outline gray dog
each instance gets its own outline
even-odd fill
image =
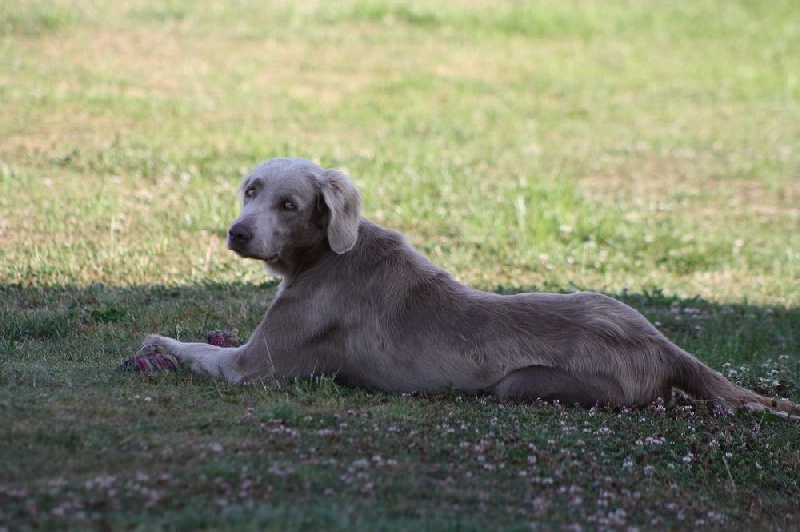
[[[597,293],[497,295],[465,287],[414,249],[402,234],[375,225],[360,215],[361,196],[346,175],[298,158],[277,158],[264,163],[242,182],[243,210],[228,232],[228,247],[241,256],[263,261],[271,272],[284,277],[275,298],[249,342],[237,348],[223,348],[201,343],[185,343],[162,336],[148,336],[144,347],[168,352],[193,370],[234,382],[333,374],[344,383],[387,392],[462,390],[466,392],[489,391],[499,399],[560,401],[565,404],[624,406],[646,405],[659,398],[670,401],[674,386],[726,410],[742,407],[799,415],[800,407],[789,402],[769,399],[737,386],[665,338],[643,316],[623,303]]]

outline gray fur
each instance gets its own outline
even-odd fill
[[[461,390],[468,392],[492,391],[499,399],[558,400],[572,404],[624,406],[646,405],[658,398],[670,399],[674,385],[729,409],[744,405],[755,409],[766,408],[797,414],[797,405],[769,400],[736,386],[666,339],[640,314],[623,303],[598,293],[497,295],[465,287],[414,249],[402,234],[380,227],[360,216],[360,194],[345,175],[302,159],[280,158],[264,163],[242,182],[243,210],[229,231],[229,248],[242,256],[264,261],[269,270],[284,277],[276,296],[248,343],[238,348],[223,348],[153,336],[144,341],[168,350],[192,368],[233,382],[330,374],[351,385],[389,392]]]

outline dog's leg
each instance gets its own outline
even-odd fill
[[[171,338],[158,335],[151,335],[144,340],[143,349],[150,349],[163,350],[175,356],[182,364],[187,365],[195,372],[207,374],[213,377],[222,378],[229,382],[239,382],[244,379],[244,375],[239,368],[238,360],[245,346],[234,348],[224,348],[202,343],[184,343]]]
[[[565,405],[580,405],[587,408],[596,405],[623,405],[624,393],[622,387],[615,379],[603,375],[573,373],[560,368],[541,366],[529,366],[510,373],[494,386],[493,393],[499,400],[541,400],[549,402],[557,401]]]

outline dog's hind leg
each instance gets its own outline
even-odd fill
[[[535,365],[516,370],[508,374],[493,387],[492,392],[499,401],[518,400],[529,401],[542,400],[548,402],[557,401],[565,405],[580,405],[587,408],[597,405],[608,405],[613,406],[623,404],[624,392],[619,383],[613,378],[602,375],[571,372],[560,368]]]

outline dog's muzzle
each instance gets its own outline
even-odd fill
[[[249,224],[242,222],[236,222],[231,227],[228,233],[227,245],[229,249],[238,252],[244,252],[247,248],[253,237],[253,231]]]

